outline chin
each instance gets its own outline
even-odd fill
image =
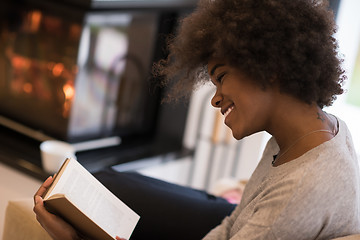
[[[232,133],[233,137],[237,140],[240,140],[246,136],[243,136],[239,134],[236,134],[233,130]]]
[[[251,133],[252,134],[248,134],[242,131],[238,132],[231,129],[232,130],[232,134],[233,136],[236,140],[240,140],[253,134]]]
[[[240,140],[244,138],[245,137],[237,137],[233,135],[236,140]]]

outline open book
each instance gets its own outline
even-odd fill
[[[75,159],[67,158],[57,174],[52,184],[43,197],[45,206],[48,211],[60,216],[67,221],[80,232],[91,239],[98,239],[100,240],[113,239],[117,236],[122,238],[129,239],[140,217],[113,194],[105,187],[90,173],[79,163]]]

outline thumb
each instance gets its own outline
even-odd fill
[[[43,212],[46,211],[44,207],[44,203],[42,197],[37,195],[37,196],[34,197],[34,200],[35,204],[33,210],[34,211],[36,215],[42,215]]]
[[[36,195],[34,201],[35,199],[35,205],[39,204],[42,205],[43,205],[43,200],[41,196],[37,195],[37,197]]]

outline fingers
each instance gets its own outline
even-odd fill
[[[43,199],[39,196],[35,196],[34,199],[34,206],[33,211],[36,213],[37,217],[39,213],[40,214],[42,210],[43,204]]]
[[[53,181],[53,177],[51,176],[47,178],[44,183],[43,183],[35,194],[34,197],[34,203],[36,204],[35,198],[37,197],[35,196],[39,196],[41,197],[46,191],[49,187]]]
[[[40,224],[41,223],[45,221],[43,220],[49,219],[51,215],[45,208],[44,205],[43,200],[40,196],[36,195],[34,199],[35,203],[33,210],[35,212],[36,216],[36,218]]]
[[[49,234],[54,240],[66,240],[79,239],[75,229],[61,218],[47,211],[44,206],[44,201],[42,196],[50,186],[52,184],[54,177],[49,177],[40,187],[34,196],[34,206],[33,211],[35,212],[37,220],[41,225]]]
[[[41,226],[45,229],[54,240],[67,240],[80,239],[75,229],[61,218],[49,212],[45,209],[43,200],[39,195],[35,195],[35,205],[33,211],[35,212],[37,221],[39,222]]]
[[[41,223],[42,223],[44,219],[48,219],[50,214],[45,208],[44,205],[43,201],[42,196],[51,184],[53,180],[53,179],[50,175],[40,187],[34,196],[34,206],[33,211],[35,212],[37,220]]]

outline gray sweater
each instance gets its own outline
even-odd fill
[[[221,224],[205,236],[205,240],[217,240],[226,239],[237,240],[244,239],[248,240],[257,239],[287,239],[291,240],[330,239],[351,234],[360,233],[360,183],[359,166],[349,130],[344,122],[339,119],[339,132],[334,138],[316,147],[294,160],[276,167],[271,166],[273,155],[277,154],[279,148],[274,138],[270,139],[264,151],[262,158],[250,179],[245,189],[242,200],[230,217],[225,218]]]

